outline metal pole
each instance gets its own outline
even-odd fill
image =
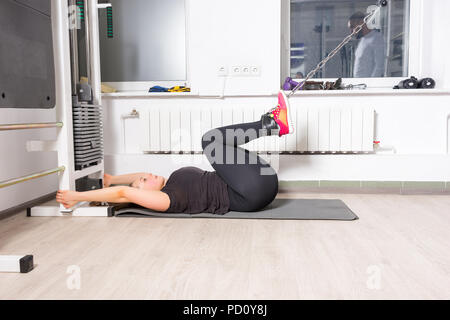
[[[57,161],[58,166],[64,165],[66,169],[59,177],[59,188],[66,190],[75,190],[74,167],[74,148],[73,127],[72,104],[71,72],[69,31],[67,28],[69,22],[68,5],[68,1],[56,0],[51,0],[51,14],[53,43],[55,66],[55,74],[56,108],[55,106],[56,117],[55,121],[64,122],[64,127],[58,130],[56,139]]]
[[[44,123],[24,124],[0,124],[0,131],[17,130],[31,129],[46,128],[59,128],[63,127],[63,123],[61,122],[58,122],[54,123]]]
[[[411,9],[411,5],[409,1],[405,1],[405,10],[404,14],[405,18],[403,39],[403,45],[404,45],[402,53],[404,55],[402,61],[402,69],[403,73],[402,76],[409,76],[408,69],[409,63],[408,63],[410,55],[409,51],[410,47],[410,26],[411,20],[410,22],[411,14],[410,16]]]
[[[92,86],[91,75],[91,59],[90,40],[90,22],[91,24],[89,17],[90,12],[89,11],[89,7],[88,0],[84,0],[85,6],[85,30],[86,50],[86,66],[87,72],[88,84]]]
[[[63,172],[65,169],[64,165],[60,167],[50,170],[44,171],[36,173],[26,176],[13,179],[4,181],[0,181],[0,189],[6,187],[34,179],[61,172]]]
[[[392,12],[391,3],[390,1],[387,6],[388,10],[388,13],[386,18],[387,22],[387,28],[386,28],[384,36],[386,40],[385,64],[384,77],[389,77],[388,71],[389,72],[390,70],[390,60],[391,56],[390,55],[391,47],[394,47],[393,42],[391,46],[391,43],[392,39],[391,38],[392,23],[391,16]],[[380,15],[380,22],[382,18],[380,13]]]
[[[72,27],[71,25],[70,34],[70,38],[71,60],[72,82],[72,95],[77,95],[76,88],[76,84],[80,81],[79,72],[79,68],[78,45],[78,32],[77,27],[82,24],[77,21]],[[77,8],[75,0],[70,0],[69,3],[72,8],[75,8],[75,12],[79,13],[78,12],[79,9]],[[78,15],[74,18],[77,19],[81,19]]]

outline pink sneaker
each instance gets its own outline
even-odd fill
[[[294,128],[292,118],[290,112],[290,108],[288,99],[283,91],[280,91],[278,95],[278,106],[272,110],[271,109],[270,115],[275,121],[280,129],[279,134],[280,137],[284,135],[290,134],[294,133]]]

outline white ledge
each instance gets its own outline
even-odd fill
[[[376,89],[367,89],[363,90],[359,89],[351,90],[312,90],[298,91],[291,97],[306,96],[350,96],[373,95],[450,95],[450,89],[401,89],[380,88]],[[157,92],[135,91],[126,91],[128,92],[105,93],[101,94],[103,98],[175,98],[179,97],[183,98],[188,97],[199,97],[218,98],[241,97],[251,97],[272,96],[276,96],[276,94],[259,95],[251,94],[247,95],[239,94],[228,94],[223,97],[211,95],[200,95],[195,92]],[[285,91],[287,94],[291,91]]]
[[[402,89],[380,88],[375,89],[367,89],[363,90],[359,89],[349,90],[312,90],[298,91],[291,97],[300,96],[340,96],[371,95],[450,95],[450,90],[446,89]],[[291,91],[286,91],[287,94]]]
[[[198,94],[193,92],[157,92],[137,91],[126,91],[126,92],[104,93],[102,93],[102,97],[107,98],[118,98],[135,97],[154,98],[152,97],[159,98],[166,98],[179,97],[194,96],[198,96]]]

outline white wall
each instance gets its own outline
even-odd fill
[[[279,83],[280,57],[280,2],[272,0],[231,0],[227,1],[209,0],[187,0],[188,29],[188,69],[190,84],[194,91],[202,95],[221,95],[223,91],[223,84],[225,79],[226,94],[237,95],[264,95],[276,93]],[[228,67],[229,72],[233,66],[255,65],[261,67],[261,77],[237,78],[228,78],[218,77],[217,70],[222,65]]]
[[[423,0],[423,31],[421,36],[422,40],[421,63],[420,72],[419,76],[431,76],[437,80],[439,86],[450,89],[450,64],[447,57],[450,46],[448,31],[450,28],[450,20],[448,19],[450,12],[450,1],[444,0]]]

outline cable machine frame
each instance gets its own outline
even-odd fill
[[[42,142],[36,151],[57,151],[58,167],[24,176],[11,179],[0,182],[0,189],[53,174],[59,174],[59,189],[76,190],[76,180],[87,176],[97,179],[102,179],[104,171],[104,156],[99,164],[77,170],[75,166],[74,135],[72,104],[73,89],[78,76],[75,67],[73,50],[74,46],[73,37],[77,30],[71,30],[69,18],[69,1],[51,0],[51,16],[55,73],[55,86],[56,100],[55,105],[56,121],[52,123],[39,123],[5,124],[0,125],[0,131],[24,130],[48,128],[57,128],[56,141]],[[86,20],[86,39],[89,83],[92,89],[93,104],[100,106],[101,102],[100,55],[99,40],[98,9],[105,7],[98,4],[98,0],[85,0]],[[112,216],[112,207],[106,206],[92,207],[87,203],[82,203],[72,209],[67,209],[56,203],[32,207],[27,209],[27,215],[33,217],[51,216],[94,217],[105,217]],[[14,272],[27,273],[34,268],[33,255],[0,255],[0,272]]]

